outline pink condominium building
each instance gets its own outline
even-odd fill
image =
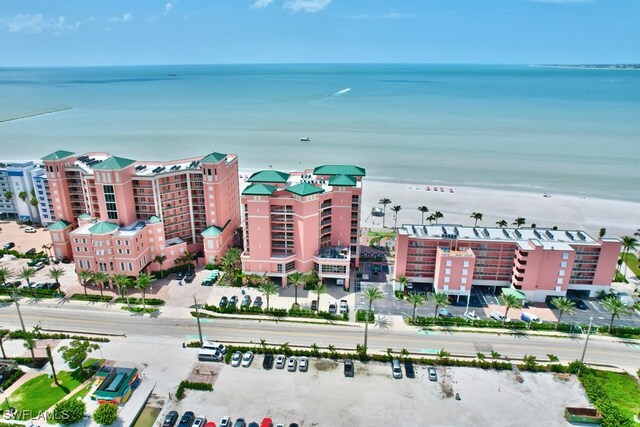
[[[244,272],[278,278],[286,285],[287,276],[295,271],[306,273],[315,270],[325,283],[341,285],[348,289],[351,266],[356,266],[359,258],[359,246],[360,212],[362,189],[362,179],[365,175],[365,169],[350,165],[325,165],[301,172],[286,173],[273,170],[266,170],[255,173],[248,178],[249,185],[242,193],[241,201],[244,213],[244,251],[241,258]]]
[[[139,161],[113,156],[106,153],[89,153],[79,156],[67,151],[57,151],[43,157],[52,204],[57,221],[49,225],[54,253],[57,258],[73,258],[78,271],[86,270],[135,275],[143,270],[150,271],[160,269],[161,265],[153,261],[157,256],[166,257],[162,268],[169,268],[187,251],[194,253],[203,252],[206,263],[222,256],[231,243],[236,229],[240,226],[238,168],[237,156],[228,154],[213,153],[203,157],[165,162]]]
[[[569,289],[593,296],[600,291],[610,289],[622,244],[616,239],[605,239],[595,240],[582,230],[558,230],[535,228],[500,228],[470,227],[458,225],[404,225],[399,229],[396,243],[395,280],[404,275],[410,282],[428,284],[436,291],[454,295],[470,295],[471,286],[512,288],[521,293],[528,301],[541,302],[548,296],[564,296]]]

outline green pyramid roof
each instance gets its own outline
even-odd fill
[[[314,169],[314,174],[319,175],[341,175],[362,176],[366,175],[365,169],[357,166],[351,165],[322,165],[324,166],[319,166]]]
[[[93,166],[93,169],[104,170],[119,170],[124,168],[134,163],[135,160],[128,159],[115,156],[112,156],[107,159]]]
[[[92,218],[91,217],[91,216],[85,213],[82,214],[77,217],[81,220],[84,220]]]
[[[47,230],[53,231],[58,230],[62,230],[66,228],[71,225],[71,223],[64,220],[59,220],[55,222],[54,222],[47,227]]]
[[[248,178],[247,182],[258,183],[286,183],[290,174],[274,170],[264,170],[252,174],[250,178]]]
[[[153,224],[161,222],[160,218],[154,215],[155,216],[152,216],[149,220],[150,223]]]
[[[349,186],[353,187],[357,186],[357,181],[354,177],[347,175],[333,175],[329,180],[329,185],[332,186]]]
[[[218,236],[224,231],[231,221],[229,219],[222,228],[214,225],[209,227],[202,232],[201,235],[205,237],[216,237]]]
[[[93,234],[105,234],[110,233],[118,229],[118,225],[114,223],[103,221],[101,221],[89,228],[89,232]]]
[[[75,153],[63,150],[58,150],[41,158],[41,160],[45,161],[50,160],[59,160],[70,156],[75,154]]]
[[[227,155],[218,152],[214,152],[204,157],[201,161],[201,163],[217,163],[223,160],[226,160]]]
[[[270,196],[275,192],[276,188],[275,186],[264,184],[254,184],[247,187],[242,193],[242,195]]]
[[[325,190],[314,185],[307,183],[301,183],[287,188],[287,192],[288,191],[299,196],[307,196],[315,194],[323,193]]]

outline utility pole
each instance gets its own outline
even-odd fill
[[[196,299],[195,295],[193,295],[194,304],[196,312],[196,316],[198,328],[200,345],[202,346],[203,344],[203,338],[202,333],[200,320],[199,313],[199,308]]]
[[[14,292],[13,290],[12,295],[18,314],[22,329],[25,333],[27,332],[26,329],[21,313],[17,294],[14,289]]]
[[[52,369],[54,381],[56,385],[60,385],[58,381],[54,365],[54,362],[52,357],[51,350],[49,345],[47,345],[46,350],[47,356]]]
[[[577,374],[579,376],[580,373],[582,368],[588,344],[592,326],[593,317],[589,317],[589,323],[587,335],[584,346],[580,361],[580,363]]]

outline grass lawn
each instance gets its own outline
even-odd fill
[[[640,414],[640,385],[637,379],[628,373],[619,373],[607,371],[593,370],[593,373],[599,382],[601,386],[606,392],[610,400],[620,406],[629,410],[634,414]]]
[[[375,231],[370,231],[370,229],[367,233],[368,238],[369,237],[376,237],[389,238],[393,238],[396,236],[396,232],[394,231],[383,232]]]
[[[637,276],[635,277],[640,277],[640,270],[639,261],[635,254],[631,253],[628,253],[621,256],[621,257],[627,265],[630,270]]]
[[[79,374],[75,372],[62,371],[57,373],[60,386],[55,385],[53,378],[49,378],[48,374],[41,375],[30,380],[17,389],[9,398],[9,403],[19,411],[30,411],[32,417],[36,417],[39,412],[44,412],[65,396],[78,387],[83,381]],[[2,410],[7,409],[5,400],[0,407]]]

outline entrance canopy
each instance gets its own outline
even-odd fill
[[[505,295],[512,295],[517,298],[517,299],[522,301],[526,299],[526,298],[525,294],[513,288],[503,288],[502,290],[502,294]]]

